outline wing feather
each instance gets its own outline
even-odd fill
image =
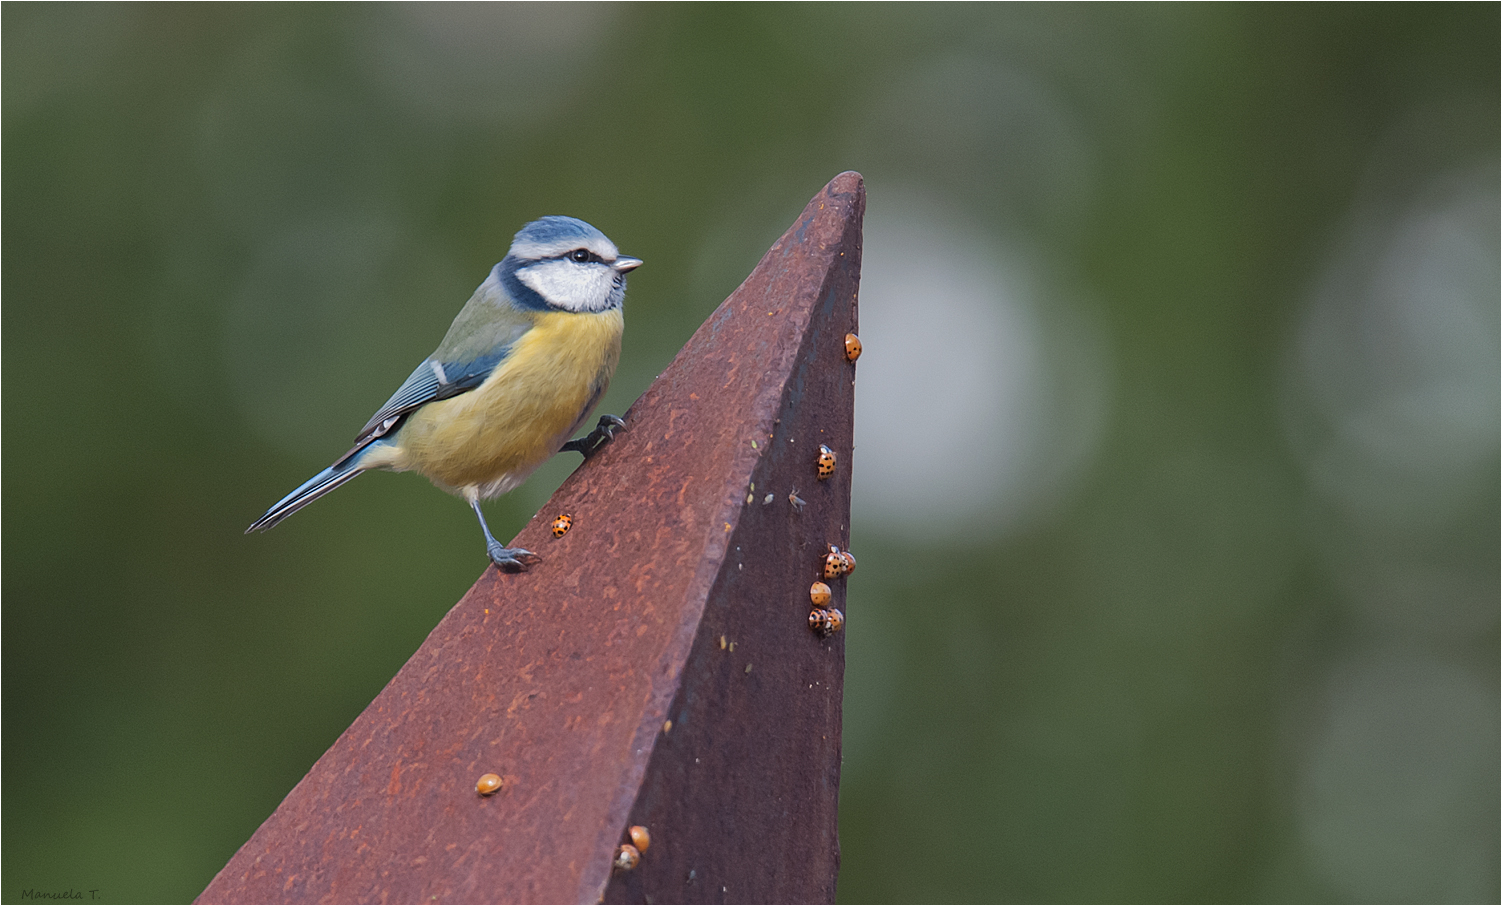
[[[375,413],[358,434],[355,442],[357,449],[393,430],[407,414],[428,403],[456,396],[480,386],[510,353],[510,346],[468,362],[456,363],[439,362],[429,359],[420,364],[384,405]]]

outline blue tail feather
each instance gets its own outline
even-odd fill
[[[271,507],[266,513],[247,528],[246,533],[267,530],[288,516],[354,478],[364,471],[360,464],[369,445],[342,459],[311,478]]]

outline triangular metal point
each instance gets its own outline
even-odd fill
[[[544,558],[525,574],[486,572],[438,624],[417,651],[204,890],[196,902],[831,902],[838,868],[837,818],[844,635],[810,631],[810,586],[820,580],[829,546],[848,547],[855,364],[846,356],[846,334],[856,334],[864,187],[860,174],[846,171],[825,185],[739,288],[711,314],[670,365],[626,413],[627,429],[574,473],[513,541]],[[630,872],[611,867],[631,825],[648,827],[652,843]],[[489,772],[502,777],[500,791],[481,797],[475,782]],[[845,579],[835,578],[829,607],[846,610]],[[821,444],[836,457],[833,475],[818,478]],[[573,526],[557,538],[550,526],[563,513]]]

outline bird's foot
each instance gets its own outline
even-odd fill
[[[600,418],[596,427],[587,436],[567,442],[563,445],[559,452],[578,452],[588,459],[613,440],[616,434],[625,427],[625,422],[621,418],[611,415],[605,415]]]
[[[512,573],[524,572],[532,565],[541,561],[541,557],[527,550],[520,548],[506,548],[497,542],[493,542],[486,547],[490,559],[500,571]]]

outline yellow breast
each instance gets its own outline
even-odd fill
[[[547,312],[536,316],[533,327],[513,346],[511,353],[479,388],[451,399],[430,403],[412,414],[394,439],[390,468],[420,472],[447,489],[489,497],[513,489],[561,447],[601,397],[618,364],[623,323],[620,309],[597,313]]]

